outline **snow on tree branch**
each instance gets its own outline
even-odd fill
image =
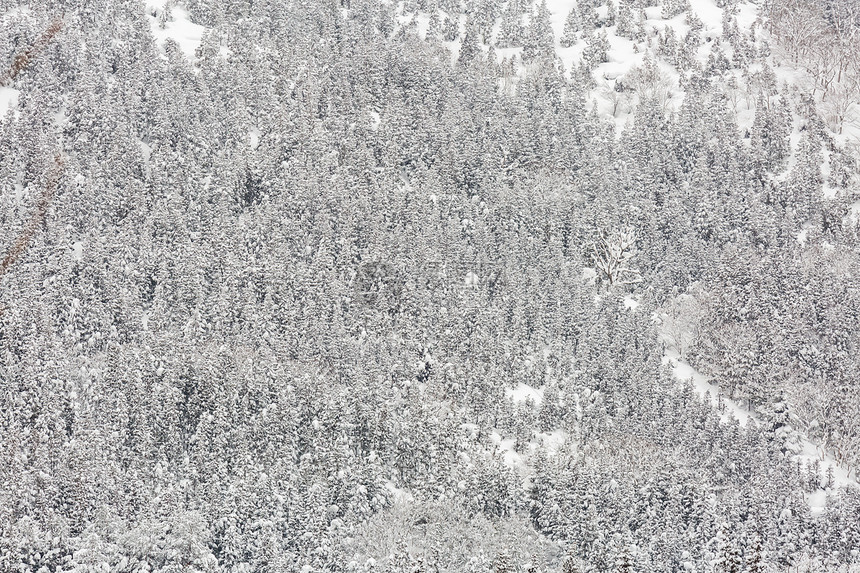
[[[64,168],[64,159],[58,155],[55,159],[54,166],[48,175],[44,190],[30,219],[14,243],[0,262],[0,278],[4,275],[7,271],[21,256],[41,223],[44,219],[50,202],[55,192]]]
[[[0,76],[0,86],[5,86],[8,82],[12,80],[40,54],[48,44],[62,29],[64,25],[62,19],[56,18],[34,44],[22,53],[18,54],[14,59],[9,69]]]
[[[608,232],[601,228],[597,229],[597,239],[591,244],[591,256],[599,276],[611,286],[618,284],[626,285],[639,283],[643,280],[638,270],[632,267],[632,262],[637,252],[636,247],[637,237],[634,229],[628,226]]]

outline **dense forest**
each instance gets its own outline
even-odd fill
[[[0,163],[0,555],[0,570],[14,572],[619,572],[854,572],[860,570],[860,286],[860,217],[856,104],[860,103],[860,12],[850,0],[538,0],[158,0],[0,0]],[[682,366],[715,391],[703,397]]]

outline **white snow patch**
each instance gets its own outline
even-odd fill
[[[196,49],[200,45],[205,27],[191,22],[187,11],[181,6],[173,6],[171,12],[172,16],[171,20],[166,22],[163,29],[159,24],[157,14],[164,8],[152,3],[148,3],[146,11],[153,34],[158,44],[162,45],[166,39],[170,38],[176,42],[188,60],[194,59]]]
[[[537,407],[539,406],[543,398],[543,391],[521,382],[515,389],[506,389],[506,396],[516,403],[521,403],[531,399]]]
[[[414,17],[418,33],[421,39],[426,39],[426,34],[429,28],[430,16],[425,14],[419,14]]]
[[[571,9],[577,5],[576,0],[547,0],[547,7],[550,14],[550,19],[553,30],[557,38],[561,36],[563,33],[565,21]]]
[[[495,431],[490,434],[490,439],[496,447],[496,451],[502,454],[503,463],[513,469],[523,469],[528,467],[524,461],[521,455],[514,450],[515,439],[504,439]]]
[[[462,42],[461,38],[463,37],[465,33],[466,15],[462,14],[459,19],[458,28],[459,31],[458,36],[455,40],[441,42],[451,53],[451,63],[455,65],[458,59]]]
[[[143,161],[144,176],[149,177],[151,172],[150,163],[150,159],[153,151],[152,147],[143,141],[142,140],[138,140],[139,145]]]
[[[685,13],[679,14],[665,21],[662,16],[662,7],[651,7],[657,10],[646,11],[646,28],[650,28],[651,31],[664,32],[667,28],[671,28],[674,32],[679,41],[689,32],[690,27],[685,21]],[[656,14],[656,17],[652,16],[648,16],[648,14]]]
[[[690,0],[690,5],[692,10],[703,23],[703,31],[705,36],[718,36],[722,34],[722,16],[723,10],[712,0]]]
[[[259,145],[260,139],[263,133],[257,128],[253,128],[249,130],[249,140],[250,146],[252,150],[256,150]]]
[[[810,512],[813,517],[817,517],[823,513],[826,507],[827,498],[827,494],[825,490],[818,490],[807,495],[807,501],[810,507]]]
[[[850,207],[850,211],[849,216],[851,220],[855,223],[860,223],[860,201],[855,201]]]
[[[594,283],[597,277],[597,273],[595,269],[590,267],[586,267],[582,269],[581,278],[582,282],[587,282]]]
[[[640,304],[640,296],[626,295],[623,300],[624,307],[632,311],[636,311]]]
[[[370,125],[372,130],[377,131],[381,123],[381,117],[379,113],[375,111],[372,111],[369,113],[370,117]]]
[[[152,153],[152,148],[147,144],[141,140],[138,141],[140,147],[141,153],[143,157],[145,164],[148,164]]]
[[[751,415],[749,411],[739,405],[734,401],[724,396],[720,399],[720,390],[718,386],[710,383],[708,378],[697,371],[691,365],[677,357],[677,351],[669,349],[663,359],[663,363],[671,365],[673,376],[678,380],[692,383],[695,391],[705,401],[716,407],[722,402],[724,413],[720,421],[726,424],[732,415],[742,426],[746,426]]]
[[[0,116],[5,116],[9,109],[15,109],[17,114],[17,110],[20,92],[16,89],[8,87],[0,87]]]
[[[415,499],[410,492],[406,490],[401,488],[397,488],[391,481],[386,481],[385,487],[391,492],[392,496],[396,502],[404,502],[408,503],[413,501]]]
[[[636,53],[636,43],[609,33],[607,37],[610,47],[607,54],[609,61],[596,66],[593,76],[596,82],[596,88],[590,94],[590,98],[598,102],[598,114],[602,117],[610,118],[615,122],[616,136],[620,136],[627,123],[636,102],[632,92],[615,92],[616,81],[625,77],[633,67],[640,66],[644,58],[644,52]],[[580,59],[580,54],[576,54],[576,60]]]
[[[736,17],[739,29],[744,30],[749,30],[758,17],[758,6],[752,2],[745,2],[738,5]]]
[[[72,246],[72,250],[71,257],[73,261],[83,261],[83,243],[80,241],[76,241]]]
[[[570,78],[573,67],[581,61],[581,58],[587,44],[584,40],[580,39],[574,44],[567,48],[561,47],[557,48],[556,52],[561,62],[567,77]]]
[[[817,460],[819,461],[822,480],[825,478],[829,467],[833,467],[833,480],[835,486],[857,486],[856,473],[840,466],[830,454],[824,448],[813,443],[805,436],[801,435],[801,451],[793,457],[794,460],[809,464]]]
[[[55,125],[59,127],[63,127],[68,124],[69,120],[65,106],[64,106],[52,115]]]
[[[662,7],[658,5],[656,6],[649,6],[644,9],[646,19],[650,20],[661,21],[662,19]]]
[[[744,93],[743,97],[739,97],[735,111],[739,131],[744,134],[753,127],[755,116],[755,106],[751,96],[747,93]],[[741,140],[747,144],[751,143],[749,139]]]
[[[538,433],[537,437],[548,453],[552,455],[556,454],[561,448],[567,440],[567,434],[562,430],[558,429],[548,433]]]
[[[467,433],[470,438],[476,438],[479,432],[479,428],[477,424],[469,423],[462,423],[459,427]]]

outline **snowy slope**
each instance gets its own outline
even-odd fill
[[[147,17],[150,23],[153,35],[160,46],[169,38],[176,42],[184,55],[190,60],[194,58],[196,49],[200,46],[205,27],[191,22],[188,12],[183,7],[178,5],[173,7],[163,26],[160,24],[159,17],[164,9],[153,4],[148,4],[146,10]]]
[[[678,351],[675,338],[668,332],[664,330],[658,334],[667,348],[662,362],[670,367],[674,378],[681,382],[691,384],[699,397],[721,412],[721,423],[728,423],[732,420],[737,420],[742,427],[747,427],[750,423],[759,424],[765,423],[757,413],[749,410],[725,395],[719,387],[681,358]],[[786,438],[785,450],[792,452],[791,459],[806,467],[819,462],[822,480],[822,488],[806,496],[813,515],[820,515],[826,507],[828,490],[824,486],[824,476],[831,467],[835,486],[860,486],[854,473],[839,465],[834,456],[823,447],[815,443],[804,433],[793,428],[787,428],[780,434]],[[664,326],[668,324],[664,315],[660,325]]]
[[[11,109],[15,110],[18,106],[19,91],[10,87],[0,87],[0,116],[4,116]]]
[[[618,135],[630,119],[636,100],[619,104],[617,94],[613,93],[616,78],[621,78],[635,67],[640,66],[646,53],[655,55],[658,35],[671,28],[680,43],[690,28],[688,16],[696,17],[702,24],[701,34],[702,42],[696,53],[697,62],[704,67],[713,47],[723,33],[724,10],[713,0],[690,0],[690,14],[682,13],[668,19],[663,18],[661,6],[651,6],[645,9],[645,41],[635,42],[617,35],[615,26],[604,28],[609,42],[608,62],[597,65],[593,74],[597,86],[588,95],[588,102],[597,102],[597,110],[600,115],[614,121]],[[577,4],[575,0],[548,0],[547,5],[556,42],[556,55],[567,73],[580,62],[587,41],[581,32],[579,42],[569,47],[562,47],[559,42],[563,33],[566,17]],[[807,71],[770,55],[766,60],[775,73],[780,89],[784,84],[805,93],[813,92],[814,82]],[[760,9],[756,2],[745,1],[738,4],[734,14],[741,34],[746,36],[755,25],[759,42],[771,42],[768,33],[760,25]],[[735,109],[739,128],[744,129],[751,127],[755,112],[755,98],[746,93],[744,71],[733,67],[725,75],[734,77],[744,94]],[[679,73],[662,58],[655,58],[661,71],[667,78],[671,86],[667,104],[667,111],[678,110],[684,98]],[[840,133],[832,134],[839,144],[860,143],[860,101],[849,112]],[[426,33],[429,18],[427,14],[405,14],[401,11],[398,18],[404,25],[414,18],[421,36]],[[496,48],[497,61],[521,54],[522,47]],[[461,39],[443,43],[452,53],[452,62],[456,61]],[[795,150],[802,124],[796,120],[791,142]],[[750,74],[761,68],[760,60],[750,63]],[[460,34],[465,33],[465,15],[460,15]],[[732,49],[725,40],[722,45],[727,56],[731,57]],[[606,15],[606,4],[597,8],[599,14]],[[826,104],[820,103],[820,89],[818,97],[824,117]],[[158,37],[164,36],[165,32],[159,30]],[[490,47],[486,45],[482,47],[486,52]]]

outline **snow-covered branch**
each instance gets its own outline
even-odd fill
[[[634,230],[630,226],[608,232],[599,228],[597,232],[597,239],[592,243],[591,254],[595,267],[601,279],[606,281],[611,286],[618,284],[627,285],[642,282],[642,278],[638,270],[632,267],[632,261],[635,257],[637,237]]]

